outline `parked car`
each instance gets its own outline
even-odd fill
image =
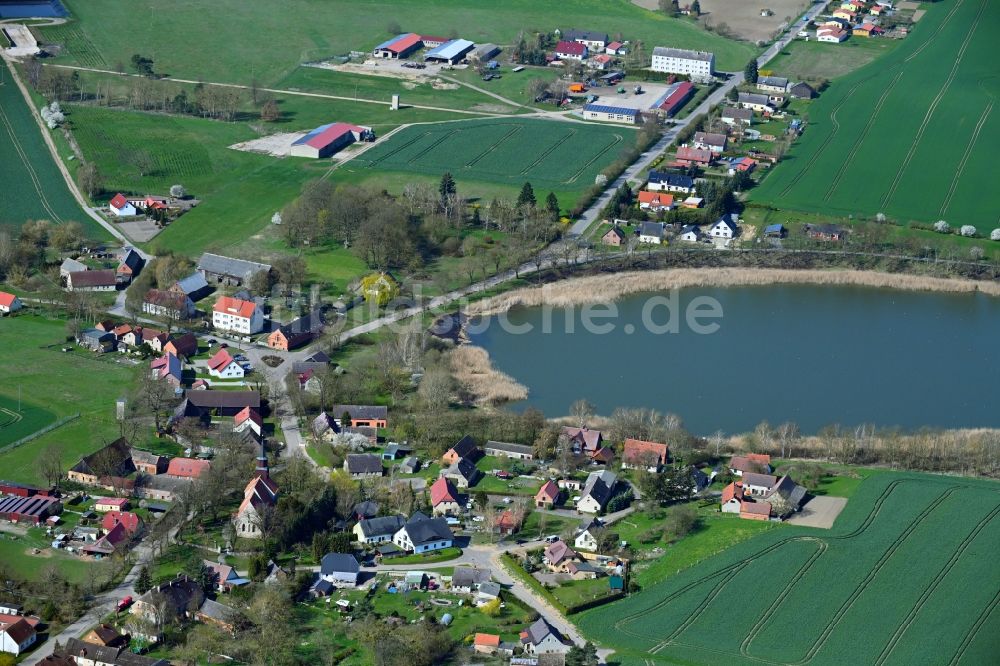
[[[475,522],[482,522],[486,519],[482,516],[475,516],[471,519]]]
[[[117,611],[121,612],[130,606],[133,602],[133,598],[130,595],[123,598],[118,602],[117,607]]]
[[[559,540],[559,536],[557,535],[550,535],[545,538],[545,542],[548,543],[553,543]]]
[[[496,477],[502,479],[509,479],[514,478],[512,474],[506,471],[499,471],[496,473]]]

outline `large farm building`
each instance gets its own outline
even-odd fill
[[[373,137],[372,128],[339,122],[319,126],[293,143],[289,152],[293,156],[313,158],[322,158],[329,157],[348,145],[356,141],[367,140]]]
[[[387,59],[392,59],[405,58],[423,46],[424,42],[419,35],[412,33],[404,33],[382,43],[375,47],[373,51],[373,57]]]

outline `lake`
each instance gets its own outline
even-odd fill
[[[866,423],[915,429],[921,427],[1000,427],[1000,299],[979,294],[928,293],[870,288],[781,285],[777,286],[687,289],[679,292],[677,332],[652,332],[642,324],[644,308],[655,323],[667,323],[667,305],[650,306],[650,294],[630,296],[615,303],[617,317],[598,320],[610,332],[587,332],[582,309],[545,311],[541,308],[519,308],[504,315],[511,325],[533,329],[519,335],[503,331],[496,316],[481,320],[469,332],[471,341],[489,351],[495,365],[528,387],[530,397],[513,408],[532,405],[551,417],[568,415],[570,403],[584,397],[596,406],[599,414],[608,415],[617,407],[646,407],[679,415],[691,432],[705,436],[719,430],[729,434],[748,431],[764,419],[773,425],[792,420],[807,434],[834,423],[850,426]],[[693,322],[697,325],[718,324],[715,333],[697,333],[684,322],[684,311],[694,303],[709,312],[705,299],[714,299],[723,316]]]

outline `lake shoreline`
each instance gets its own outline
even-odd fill
[[[539,286],[521,288],[473,303],[464,310],[469,317],[501,314],[514,308],[542,306],[567,307],[612,302],[631,295],[688,288],[766,286],[771,285],[854,286],[943,293],[981,293],[991,296],[1000,296],[1000,283],[957,278],[942,278],[901,273],[897,274],[855,269],[838,270],[757,268],[672,268],[646,271],[627,271],[564,279]]]

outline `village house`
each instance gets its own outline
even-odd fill
[[[648,244],[662,244],[664,241],[664,226],[662,222],[648,221],[644,221],[640,227],[639,236],[639,243]]]
[[[121,193],[117,193],[109,202],[109,208],[112,214],[118,217],[128,217],[137,215],[137,211],[134,205]]]
[[[651,170],[649,173],[646,189],[650,191],[662,191],[675,192],[689,194],[695,191],[695,183],[693,178],[687,175],[663,171]]]
[[[441,475],[454,483],[457,488],[463,489],[475,486],[483,476],[482,472],[477,468],[474,462],[469,458],[462,458],[457,461],[441,472]]]
[[[103,483],[107,481],[107,477],[127,477],[135,472],[135,467],[132,461],[131,447],[125,438],[119,438],[95,452],[84,457],[70,469],[67,475],[70,480],[86,485],[98,485],[99,480]]]
[[[8,619],[0,619],[0,651],[17,656],[29,649],[37,641],[37,633],[34,625],[29,622],[27,618],[17,616],[11,617],[3,616]]]
[[[267,343],[270,348],[285,351],[295,349],[309,343],[322,333],[323,321],[320,311],[316,310],[306,316],[298,318],[276,329],[268,336]]]
[[[477,590],[481,584],[489,582],[491,578],[490,570],[466,566],[461,566],[454,569],[451,582],[451,590],[456,593],[463,594],[471,594]]]
[[[611,41],[605,48],[605,53],[609,55],[616,56],[625,55],[627,52],[627,47],[623,42],[617,41]]]
[[[774,108],[767,95],[755,93],[739,92],[737,102],[740,107],[763,113],[773,113]]]
[[[172,388],[180,388],[183,378],[183,369],[180,359],[175,355],[168,352],[162,356],[151,361],[150,366],[151,375],[155,379],[167,382]]]
[[[200,478],[211,469],[211,462],[208,460],[193,458],[177,457],[169,460],[165,475],[169,477],[181,479],[195,479]]]
[[[601,431],[589,429],[585,427],[564,426],[560,433],[567,438],[575,453],[585,453],[590,454],[598,450],[603,440]]]
[[[700,242],[703,240],[704,236],[700,228],[696,225],[685,225],[680,230],[678,237],[681,241],[690,242]]]
[[[733,456],[730,460],[729,467],[730,473],[736,476],[742,476],[747,472],[752,472],[768,474],[772,471],[770,464],[770,455],[764,454],[749,453],[741,456]]]
[[[119,284],[128,285],[139,273],[144,265],[144,261],[142,257],[137,251],[130,247],[124,247],[120,252],[119,264],[115,271],[117,280]]]
[[[474,439],[470,436],[466,435],[448,450],[442,457],[442,463],[450,465],[455,464],[460,460],[465,458],[474,459],[480,457],[480,451],[476,444]]]
[[[812,99],[817,96],[815,89],[807,83],[801,82],[792,86],[789,92],[790,96],[795,99]]]
[[[381,460],[378,456],[368,453],[346,455],[343,468],[353,479],[374,478],[382,477],[384,471]]]
[[[156,289],[150,289],[143,298],[142,311],[149,315],[177,320],[184,320],[193,317],[196,311],[193,301],[185,295],[180,293]]]
[[[196,267],[208,283],[220,283],[232,286],[241,286],[250,281],[253,276],[261,272],[270,272],[272,269],[271,265],[227,257],[210,253],[204,253],[200,258]]]
[[[578,527],[574,542],[575,549],[595,552],[598,550],[598,530],[603,529],[603,525],[599,519],[595,517],[583,521]]]
[[[89,268],[86,264],[71,258],[65,258],[60,266],[60,275],[62,286],[66,286],[68,277],[70,273],[87,271]]]
[[[544,619],[542,616],[525,631],[521,632],[520,639],[522,647],[528,655],[540,655],[552,653],[564,654],[568,652],[571,646],[567,644],[561,633]]]
[[[561,540],[556,540],[545,548],[543,557],[549,568],[555,572],[565,572],[567,565],[579,557],[566,543]]]
[[[148,328],[142,328],[140,332],[141,341],[139,345],[144,344],[149,346],[151,350],[158,353],[162,353],[166,344],[169,340],[168,334],[159,330]]]
[[[714,74],[715,57],[713,53],[676,48],[654,47],[652,54],[650,69],[655,72],[669,73],[686,75],[693,80],[710,80]]]
[[[561,492],[557,484],[551,480],[547,480],[541,487],[534,498],[536,508],[545,508],[552,509],[559,501]]]
[[[762,474],[751,472],[745,472],[742,476],[745,495],[763,497],[770,489],[776,485],[778,479],[774,476],[769,474]]]
[[[504,457],[521,460],[533,460],[534,456],[533,447],[529,445],[494,441],[490,440],[484,445],[483,450],[486,456]]]
[[[495,654],[499,652],[500,648],[500,636],[496,634],[476,633],[473,640],[473,650],[478,653],[485,654]]]
[[[714,159],[713,153],[709,150],[701,149],[686,146],[682,146],[677,149],[675,157],[675,163],[687,166],[692,165],[704,167],[710,165]]]
[[[782,518],[791,513],[798,511],[806,494],[806,488],[797,484],[786,474],[765,494],[764,501],[771,505],[772,511],[777,517]],[[780,511],[775,511],[775,505],[783,507]]]
[[[451,547],[453,543],[453,536],[444,518],[430,518],[419,512],[415,512],[407,522],[397,531],[392,540],[394,544],[405,551],[418,554]]]
[[[102,269],[100,270],[92,270],[80,271],[69,273],[66,279],[66,291],[116,291],[118,284],[114,269]]]
[[[770,519],[771,511],[771,505],[766,502],[754,502],[743,500],[740,506],[740,517],[744,519],[768,521]]]
[[[99,512],[118,511],[123,511],[127,509],[129,505],[129,499],[120,497],[105,497],[95,500],[94,510]]]
[[[16,295],[6,292],[0,291],[0,314],[6,315],[18,311],[24,306],[22,302]]]
[[[263,437],[263,420],[260,414],[257,410],[250,407],[244,407],[234,418],[233,432],[237,433],[252,432],[258,439]]]
[[[129,636],[118,632],[115,628],[108,624],[100,623],[80,639],[84,642],[109,647],[123,647],[129,644]]]
[[[197,354],[198,350],[198,341],[196,336],[192,333],[184,333],[183,335],[171,336],[163,347],[163,353],[170,353],[180,358],[188,358]]]
[[[576,42],[586,45],[588,49],[600,52],[604,50],[609,43],[609,34],[596,31],[571,29],[561,33],[561,39]]]
[[[561,60],[575,60],[582,61],[587,59],[588,55],[588,47],[584,44],[574,41],[562,40],[557,43],[554,50],[555,57]]]
[[[127,511],[111,510],[104,514],[101,523],[101,530],[103,534],[108,535],[120,526],[129,538],[137,534],[142,530],[143,526],[142,520],[137,514]]]
[[[668,460],[669,452],[666,444],[629,438],[624,443],[622,461],[622,467],[626,469],[638,469],[643,468],[650,472],[659,473]]]
[[[848,38],[849,34],[846,30],[838,27],[831,27],[827,26],[817,29],[816,34],[816,38],[818,42],[831,43],[842,43]]]
[[[620,247],[625,241],[626,237],[624,232],[616,225],[610,228],[602,237],[601,241],[603,245],[615,247]]]
[[[222,593],[231,592],[234,588],[243,586],[250,582],[248,579],[242,578],[232,566],[208,560],[203,560],[202,565],[209,573],[209,577],[217,592]]]
[[[461,509],[460,498],[459,494],[453,483],[445,477],[440,477],[431,485],[430,494],[432,509],[434,515],[450,515],[459,513]]]
[[[591,472],[588,477],[583,489],[581,498],[576,504],[576,510],[585,513],[598,513],[604,510],[613,495],[617,480],[617,476],[608,469],[601,472]]]
[[[748,126],[752,124],[753,113],[752,109],[735,107],[727,107],[723,109],[720,117],[723,122],[728,125],[737,127]]]
[[[172,580],[153,587],[135,601],[128,612],[142,620],[133,634],[155,642],[162,638],[162,629],[176,620],[190,619],[194,614],[194,610],[200,607],[205,596],[200,584],[190,579],[182,573]]]
[[[709,229],[709,235],[714,238],[731,239],[735,237],[739,234],[739,227],[737,221],[737,216],[734,212],[721,216]]]
[[[336,586],[353,586],[357,585],[360,569],[359,563],[354,555],[342,553],[327,553],[321,560],[319,578]]]
[[[239,299],[227,296],[223,296],[218,299],[213,308],[213,325],[217,330],[228,331],[250,335],[261,331],[264,325],[262,308],[258,307],[254,302]]]
[[[767,92],[771,92],[784,93],[788,91],[789,83],[789,79],[784,77],[770,76],[759,76],[755,85],[757,89]]]
[[[362,427],[381,428],[387,428],[387,407],[383,406],[357,405],[335,405],[326,411],[334,415],[338,426],[358,428]],[[349,423],[343,423],[343,417],[346,413],[349,417]]]
[[[257,465],[253,476],[244,489],[244,498],[234,517],[234,525],[237,536],[244,538],[258,539],[263,537],[261,530],[261,514],[265,511],[271,510],[277,503],[279,489],[277,485],[269,476],[269,469],[266,451],[262,442],[260,453],[257,458]]]
[[[704,150],[708,150],[716,154],[720,154],[725,151],[727,143],[727,137],[725,134],[702,132],[696,132],[693,138],[693,147]]]
[[[230,354],[227,348],[220,348],[206,363],[209,375],[220,379],[238,379],[245,377],[245,370],[242,365],[235,361]]]
[[[363,544],[377,544],[392,541],[394,536],[403,526],[405,521],[402,516],[395,515],[361,519],[352,529],[357,540]]]
[[[721,511],[725,513],[730,513],[739,514],[741,510],[741,506],[744,496],[742,482],[734,481],[726,486],[723,490],[721,496]]]
[[[69,638],[61,650],[57,649],[53,654],[37,663],[42,666],[171,666],[167,660],[135,654],[130,650],[128,645],[101,645],[88,640]]]
[[[132,449],[131,454],[133,465],[136,471],[146,475],[155,476],[164,472],[167,466],[167,459],[163,456],[143,451],[136,449]]]
[[[254,390],[238,391],[219,391],[189,390],[185,392],[184,399],[175,409],[169,422],[173,423],[182,418],[195,418],[207,423],[213,415],[233,417],[243,409],[248,406],[259,410],[261,404],[260,393]]]
[[[659,192],[641,191],[638,194],[639,208],[643,210],[649,210],[653,212],[664,210],[672,210],[674,206],[674,199],[673,195]]]
[[[76,339],[77,344],[93,352],[104,353],[112,351],[116,348],[116,342],[114,334],[94,328],[92,329],[86,329],[78,333]]]
[[[195,272],[190,275],[175,282],[169,289],[169,291],[183,294],[195,302],[205,297],[211,292],[211,288],[208,283],[203,274],[199,272]]]

